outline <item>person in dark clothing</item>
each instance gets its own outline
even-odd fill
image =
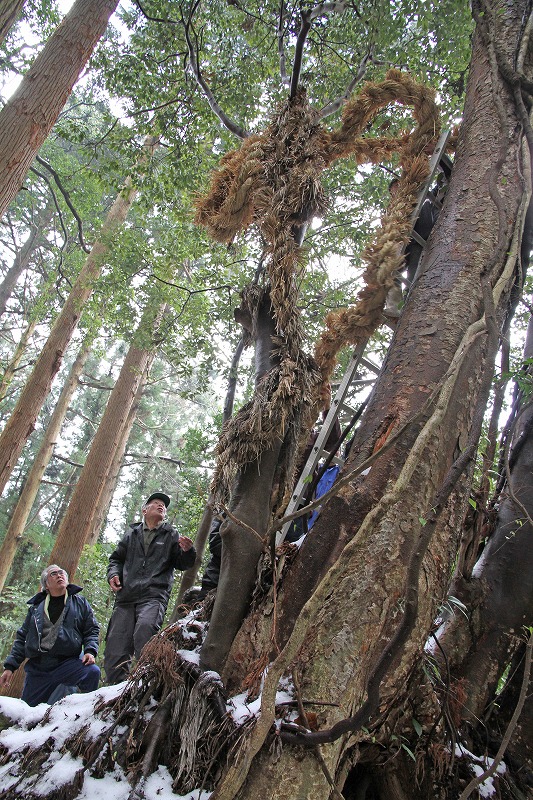
[[[402,282],[398,276],[395,280],[395,284],[388,294],[386,302],[386,315],[395,317],[399,315],[400,307],[406,299],[417,273],[424,246],[413,236],[406,246],[404,255],[405,265],[402,271],[405,275],[406,287],[402,292]],[[429,193],[421,208],[412,231],[426,243],[438,218],[442,200],[446,185],[442,189],[437,185]],[[398,185],[398,179],[393,179],[389,185],[389,192],[393,195]]]
[[[104,667],[108,684],[115,684],[127,678],[133,655],[137,660],[144,645],[161,627],[169,600],[175,569],[185,570],[194,565],[196,551],[190,538],[179,535],[174,527],[164,521],[170,498],[165,493],[157,492],[150,495],[142,507],[143,521],[131,526],[110,556],[107,576],[110,587],[115,594],[115,605],[108,627],[104,660]]]
[[[67,694],[94,691],[98,686],[101,671],[94,661],[98,651],[99,626],[89,603],[81,594],[81,587],[68,583],[67,572],[56,565],[51,565],[43,571],[41,578],[42,591],[27,601],[30,607],[23,625],[18,631],[11,651],[4,664],[4,671],[0,677],[0,688],[8,687],[16,670],[26,658],[25,670],[26,674],[22,697],[31,707],[44,702],[51,704]]]
[[[203,574],[199,599],[203,599],[209,591],[217,588],[220,574],[222,550],[222,541],[220,533],[220,528],[224,519],[220,517],[216,517],[212,522],[209,533],[208,543],[210,554],[210,559]]]

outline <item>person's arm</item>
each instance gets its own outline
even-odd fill
[[[92,608],[86,598],[83,598],[84,604],[83,629],[82,628],[83,647],[84,655],[93,655],[93,660],[89,663],[94,663],[94,659],[98,653],[100,626],[96,619]],[[84,663],[87,663],[84,659]]]
[[[189,537],[180,535],[174,530],[175,537],[173,549],[173,563],[174,567],[180,570],[184,570],[188,569],[194,565],[196,557],[196,551],[192,541]]]
[[[130,539],[130,531],[128,531],[120,541],[115,550],[110,554],[107,572],[107,580],[113,592],[116,592],[122,588],[123,566],[125,562]]]
[[[4,669],[12,673],[16,671],[23,662],[25,658],[25,643],[29,625],[33,615],[31,610],[29,610],[22,625],[18,630],[10,653],[4,663]]]

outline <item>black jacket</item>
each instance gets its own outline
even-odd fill
[[[24,623],[17,633],[11,652],[4,663],[4,668],[14,671],[21,665],[25,658],[36,658],[46,653],[56,657],[78,657],[82,651],[91,653],[96,657],[98,650],[99,628],[92,609],[86,598],[80,595],[82,588],[73,584],[67,584],[67,598],[65,614],[53,647],[47,651],[43,651],[40,646],[43,629],[45,592],[41,591],[27,601],[30,607]]]
[[[161,524],[146,553],[144,547],[143,522],[131,526],[110,557],[107,575],[108,581],[115,575],[119,577],[122,587],[116,594],[116,603],[134,603],[146,599],[158,599],[167,605],[172,586],[174,569],[184,570],[193,566],[196,556],[194,547],[187,551],[182,550],[179,541],[179,535],[176,529],[168,523]]]

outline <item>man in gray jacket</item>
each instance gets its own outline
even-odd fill
[[[161,627],[168,603],[173,581],[174,569],[186,570],[194,564],[196,554],[191,538],[179,535],[174,527],[164,521],[170,498],[165,493],[155,492],[149,496],[142,507],[143,521],[131,526],[110,557],[107,576],[110,587],[115,594],[115,605],[108,627],[104,660],[104,667],[108,684],[114,684],[127,679],[133,654],[138,659],[143,646]]]

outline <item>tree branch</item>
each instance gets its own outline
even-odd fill
[[[202,76],[199,65],[197,49],[193,44],[190,34],[190,30],[192,27],[192,18],[201,0],[196,1],[186,22],[182,14],[182,19],[188,50],[190,67],[194,78],[201,89],[211,109],[225,127],[232,133],[240,139],[244,139],[248,137],[249,133],[230,119],[222,110],[216,101],[212,92]]]
[[[38,155],[36,155],[36,161],[43,166],[50,172],[66,203],[77,223],[79,240],[82,248],[86,253],[90,252],[91,248],[85,244],[83,233],[83,227],[81,219],[76,210],[70,198],[69,194],[63,185],[60,177],[56,171],[48,162]]]
[[[324,106],[319,113],[319,119],[322,119],[335,113],[348,99],[351,95],[356,85],[361,81],[365,74],[368,62],[372,60],[373,52],[373,46],[371,46],[367,54],[362,59],[355,75],[348,85],[344,93],[331,102]]]
[[[310,29],[314,20],[319,17],[331,13],[343,13],[350,4],[347,0],[339,0],[339,2],[324,2],[307,11],[301,10],[301,24],[297,39],[290,86],[290,100],[295,97],[298,87],[300,76],[304,46]]]
[[[286,71],[286,60],[284,44],[284,38],[283,25],[285,17],[284,0],[280,0],[280,5],[278,27],[277,32],[278,50],[280,65],[280,72],[281,80],[283,85],[290,85],[290,80]]]

